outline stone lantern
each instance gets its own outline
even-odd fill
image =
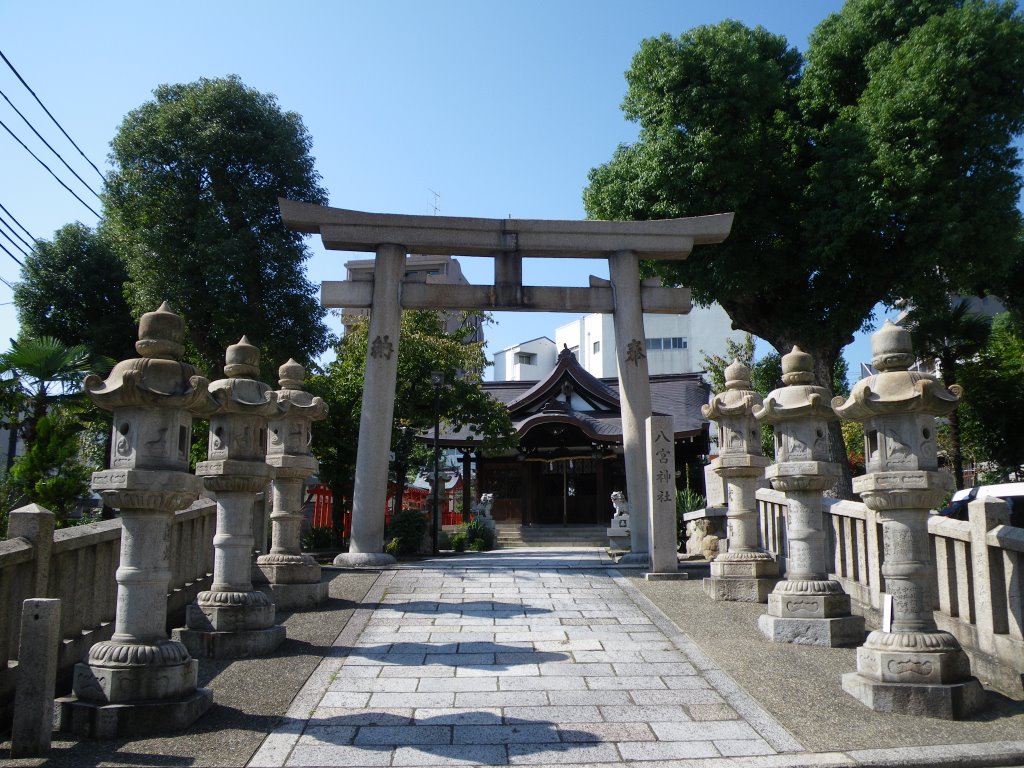
[[[759,427],[752,410],[761,404],[761,396],[751,388],[749,368],[736,360],[725,369],[726,390],[714,396],[709,404],[702,406],[703,415],[719,424],[720,455],[711,466],[712,470],[726,481],[728,492],[727,528],[728,551],[718,555],[711,564],[711,577],[704,580],[704,591],[714,600],[757,602],[764,603],[778,576],[778,568],[772,556],[757,547],[757,516],[755,495],[757,482],[770,462],[762,453]]]
[[[81,735],[104,738],[159,732],[188,726],[212,704],[211,690],[197,688],[197,664],[183,644],[167,638],[167,598],[171,576],[169,543],[173,512],[188,507],[201,493],[202,481],[188,472],[193,415],[204,414],[208,403],[208,382],[193,366],[179,362],[185,323],[164,304],[141,318],[136,349],[140,357],[118,362],[105,381],[91,374],[83,384],[93,403],[114,414],[110,469],[93,473],[92,488],[103,497],[105,503],[120,510],[122,529],[115,625],[111,639],[91,646],[86,662],[74,666],[73,697],[60,700],[60,727]]]
[[[832,404],[840,418],[864,423],[867,474],[853,480],[853,490],[860,494],[866,506],[876,511],[882,525],[884,598],[891,601],[891,624],[871,633],[857,652],[857,672],[843,675],[843,689],[872,709],[955,719],[966,717],[983,706],[984,696],[979,680],[971,676],[969,660],[952,634],[938,630],[933,617],[932,580],[932,550],[928,532],[928,513],[954,488],[951,475],[937,471],[935,417],[949,415],[958,404],[960,387],[945,388],[933,375],[908,370],[914,361],[909,331],[888,322],[872,338],[872,365],[880,372],[857,383],[847,401],[836,397]]]
[[[254,379],[259,373],[259,351],[243,336],[239,343],[228,347],[224,372],[227,377],[211,383],[209,389],[216,408],[210,418],[208,460],[197,464],[196,473],[204,479],[206,489],[214,493],[217,506],[214,571],[211,589],[199,593],[196,602],[187,607],[186,627],[174,630],[174,636],[182,641],[194,655],[215,658],[240,658],[260,655],[273,651],[285,638],[285,627],[274,624],[275,606],[266,593],[254,589],[251,578],[251,554],[253,547],[252,512],[256,494],[265,488],[272,476],[272,469],[266,462],[266,435],[268,418],[282,415],[286,407],[279,404],[270,386]]]
[[[828,402],[828,390],[815,384],[811,356],[795,347],[781,359],[784,386],[769,393],[762,407],[754,409],[754,415],[760,422],[773,425],[776,463],[768,467],[766,474],[775,489],[787,494],[786,532],[789,545],[786,579],[778,583],[768,598],[768,613],[759,618],[760,630],[772,641],[833,647],[860,643],[864,637],[864,618],[850,615],[850,599],[838,581],[828,579],[826,544],[821,506],[821,492],[832,484],[839,473],[837,464],[829,462],[829,425],[838,421]]]
[[[300,542],[304,480],[317,471],[318,461],[310,454],[312,422],[326,417],[327,407],[323,400],[310,394],[303,389],[305,369],[292,358],[279,368],[278,402],[290,406],[285,413],[270,421],[268,427],[268,444],[266,462],[274,469],[271,553],[258,557],[255,575],[262,590],[269,591],[276,606],[285,610],[313,607],[323,602],[328,595],[328,583],[321,583],[321,568],[311,556],[301,553]]]

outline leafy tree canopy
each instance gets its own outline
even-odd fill
[[[733,233],[723,244],[695,251],[687,261],[646,265],[668,283],[690,285],[698,302],[721,302],[737,327],[764,338],[783,354],[795,343],[815,357],[819,382],[828,386],[835,358],[880,302],[930,303],[954,287],[971,294],[996,289],[1018,253],[1020,162],[1011,143],[1024,127],[1024,21],[1012,3],[946,0],[849,0],[840,13],[831,15],[813,32],[806,60],[780,36],[732,21],[694,29],[675,39],[665,35],[643,41],[628,72],[624,114],[641,125],[637,143],[619,146],[609,162],[591,171],[583,202],[593,218],[650,219],[736,211]]]
[[[52,241],[38,241],[34,250],[25,260],[20,281],[15,285],[14,294],[22,336],[34,338],[49,337],[68,347],[83,345],[97,354],[115,359],[133,356],[137,322],[129,309],[122,290],[129,277],[123,263],[103,230],[94,231],[79,222],[58,229]]]
[[[108,175],[105,198],[107,216],[130,275],[127,292],[136,314],[155,309],[165,299],[186,318],[188,338],[196,362],[215,379],[221,371],[225,349],[245,334],[262,348],[267,377],[289,356],[309,362],[328,347],[331,339],[314,289],[304,275],[303,265],[309,254],[301,234],[284,228],[277,205],[278,197],[323,204],[328,200],[310,154],[312,140],[297,113],[282,111],[274,97],[247,87],[233,76],[157,87],[153,99],[127,115],[112,142],[113,171]]]

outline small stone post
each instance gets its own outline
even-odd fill
[[[821,493],[838,476],[838,466],[828,461],[828,424],[837,420],[828,402],[828,390],[815,384],[811,356],[795,347],[781,359],[784,387],[770,392],[762,407],[753,409],[755,418],[775,427],[775,463],[767,468],[766,474],[775,489],[787,494],[786,532],[789,544],[786,579],[778,583],[768,598],[768,613],[758,618],[761,631],[772,641],[833,647],[860,643],[864,637],[864,618],[851,615],[849,598],[838,581],[828,579],[826,543],[821,506]]]
[[[881,569],[887,596],[892,596],[892,629],[873,631],[857,652],[857,672],[843,675],[843,689],[873,710],[955,719],[966,718],[984,705],[984,692],[978,680],[971,675],[969,659],[953,635],[938,630],[933,615],[931,580],[933,557],[928,532],[928,514],[953,487],[952,475],[937,471],[935,417],[950,414],[959,400],[960,387],[945,388],[933,375],[907,370],[914,361],[910,332],[889,322],[872,337],[872,365],[880,372],[857,383],[847,401],[837,396],[831,404],[840,418],[864,423],[867,474],[853,479],[853,491],[860,494],[867,508],[877,511],[883,530],[883,563]]]
[[[167,598],[171,573],[169,559],[170,528],[174,511],[185,508],[200,495],[202,480],[187,472],[193,415],[208,412],[208,381],[192,366],[178,361],[183,349],[184,322],[164,303],[157,311],[142,315],[136,348],[141,357],[118,362],[105,381],[94,375],[86,377],[83,388],[97,406],[113,411],[111,468],[93,473],[92,486],[108,505],[120,509],[122,528],[115,625],[112,639],[92,645],[86,662],[75,665],[72,696],[60,700],[59,727],[82,736],[106,738],[129,734],[135,736],[187,727],[210,707],[213,698],[210,689],[197,689],[197,664],[183,644],[166,637]]]
[[[46,754],[50,749],[54,717],[54,692],[58,657],[60,649],[61,600],[57,599],[28,599],[23,602],[20,633],[18,676],[14,705],[11,738],[11,758],[35,757]]]
[[[267,484],[272,471],[266,460],[266,427],[268,418],[283,415],[287,407],[278,404],[276,393],[267,385],[255,379],[259,372],[259,350],[244,336],[237,344],[227,347],[224,371],[227,378],[211,382],[209,390],[216,407],[210,419],[208,460],[198,464],[196,470],[215,497],[217,506],[214,571],[211,589],[200,593],[186,611],[186,627],[174,630],[174,637],[184,643],[194,655],[211,658],[244,658],[272,652],[285,639],[285,627],[274,624],[275,606],[265,593],[254,589],[251,578],[252,522],[254,498]]]
[[[727,525],[728,551],[718,555],[711,564],[711,577],[704,580],[704,591],[714,600],[766,603],[768,593],[778,579],[778,567],[772,556],[758,548],[757,517],[755,493],[757,482],[770,462],[762,453],[759,427],[753,415],[753,408],[761,405],[761,396],[751,388],[749,368],[736,360],[725,369],[726,391],[714,396],[709,404],[702,406],[703,416],[719,423],[720,456],[711,465],[713,471],[726,481],[728,498]]]
[[[678,549],[675,472],[675,443],[673,421],[671,416],[655,415],[646,420],[646,436],[650,519],[649,532],[650,572],[645,575],[646,580],[686,580],[689,576],[678,569]]]
[[[288,412],[269,422],[267,461],[274,471],[271,551],[257,558],[257,568],[254,574],[262,591],[268,592],[278,609],[289,610],[315,607],[326,599],[329,585],[321,580],[321,568],[312,557],[300,551],[303,482],[318,469],[318,462],[311,454],[311,423],[326,417],[327,407],[321,398],[313,396],[303,389],[305,369],[292,358],[279,368],[280,390],[276,391],[278,402],[289,406]]]

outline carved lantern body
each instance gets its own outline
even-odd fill
[[[858,652],[857,672],[843,675],[843,689],[875,710],[904,712],[956,719],[970,715],[982,705],[983,692],[977,679],[970,676],[969,660],[952,634],[937,630],[932,611],[932,554],[928,531],[928,513],[954,488],[951,475],[937,471],[935,443],[935,417],[947,415],[957,406],[959,387],[945,388],[933,375],[908,370],[913,361],[909,332],[888,322],[872,339],[873,364],[880,372],[857,383],[847,401],[837,397],[832,404],[840,418],[864,423],[867,473],[854,479],[853,489],[870,509],[877,511],[883,530],[883,564],[884,592],[892,602],[892,625],[871,633]]]
[[[187,507],[198,497],[203,483],[187,471],[193,416],[206,413],[208,383],[193,366],[177,361],[183,350],[184,322],[164,304],[157,311],[142,315],[136,348],[141,357],[118,362],[105,381],[91,374],[83,383],[91,401],[113,414],[111,468],[93,473],[92,486],[107,505],[121,509],[122,532],[115,623],[112,639],[92,645],[86,662],[75,665],[73,688],[75,696],[60,700],[59,727],[83,735],[106,738],[129,733],[152,733],[188,725],[209,708],[213,700],[209,689],[197,689],[197,663],[182,644],[168,638],[166,631],[167,603],[171,574],[170,529],[174,512]]]
[[[328,583],[321,583],[321,568],[312,557],[301,552],[300,545],[304,481],[318,470],[318,462],[311,454],[312,422],[326,417],[327,407],[321,398],[314,396],[303,390],[304,368],[294,360],[290,360],[279,368],[280,389],[277,393],[278,403],[288,404],[288,410],[269,422],[266,462],[274,471],[271,552],[257,558],[257,569],[254,574],[261,590],[268,592],[279,609],[290,610],[315,607],[327,598]]]
[[[782,360],[784,387],[773,391],[766,398],[762,407],[754,409],[757,420],[774,426],[776,463],[767,468],[766,474],[775,489],[787,494],[786,530],[789,547],[786,579],[778,583],[768,598],[768,613],[759,618],[759,628],[773,641],[826,646],[850,645],[863,641],[864,619],[850,615],[850,601],[838,581],[828,579],[826,543],[821,506],[821,491],[832,484],[838,473],[838,467],[829,461],[828,444],[829,425],[837,419],[828,402],[828,391],[815,384],[811,356],[794,347]]]
[[[210,590],[200,592],[195,602],[187,607],[186,628],[174,630],[174,636],[182,641],[194,655],[218,658],[239,658],[259,655],[272,651],[285,639],[284,627],[274,624],[275,607],[268,595],[253,588],[251,556],[253,547],[252,518],[256,494],[265,488],[271,479],[271,467],[266,464],[266,429],[268,418],[281,414],[276,395],[269,386],[254,379],[259,370],[259,352],[244,336],[239,343],[228,348],[225,369],[226,378],[213,382],[210,387],[213,412],[210,418],[208,461],[198,463],[196,471],[204,480],[206,488],[214,493],[218,509],[214,546],[215,554],[213,583]]]
[[[770,462],[761,452],[760,429],[752,410],[761,404],[761,396],[751,388],[749,369],[735,360],[726,370],[726,390],[714,396],[709,404],[702,407],[702,415],[719,423],[720,455],[711,465],[712,470],[725,480],[727,488],[727,525],[728,551],[718,555],[711,565],[711,578],[703,580],[705,591],[712,599],[751,602],[765,602],[778,574],[777,565],[770,555],[758,548],[757,516],[755,495],[757,482]]]

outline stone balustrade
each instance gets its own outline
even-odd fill
[[[1014,699],[1024,699],[1024,529],[1006,525],[1005,506],[990,499],[971,503],[967,522],[933,515],[928,520],[928,532],[935,558],[933,575],[934,617],[939,628],[954,635],[970,656],[973,670],[991,686]],[[852,600],[854,612],[864,616],[869,627],[880,627],[884,596],[882,526],[875,512],[859,502],[824,499],[822,503],[830,563],[830,577],[839,581]],[[782,574],[786,572],[789,553],[783,522],[788,502],[784,493],[760,488],[756,493],[761,548],[775,556]],[[701,512],[688,513],[687,520],[700,519]]]
[[[6,660],[6,669],[0,671],[0,724],[10,723],[17,673],[18,644],[22,601],[35,597],[56,598],[62,600],[61,623],[62,642],[58,663],[58,692],[69,690],[73,665],[83,660],[94,643],[109,639],[113,632],[117,586],[114,575],[119,563],[121,520],[117,519],[53,531],[47,528],[41,512],[30,512],[25,522],[51,538],[40,545],[21,535],[0,542],[0,659]],[[190,507],[174,513],[170,542],[172,576],[167,597],[167,612],[172,623],[203,588],[208,589],[213,569],[213,536],[216,520],[216,504],[208,499],[201,499]],[[41,582],[46,586],[41,591],[35,587]]]

